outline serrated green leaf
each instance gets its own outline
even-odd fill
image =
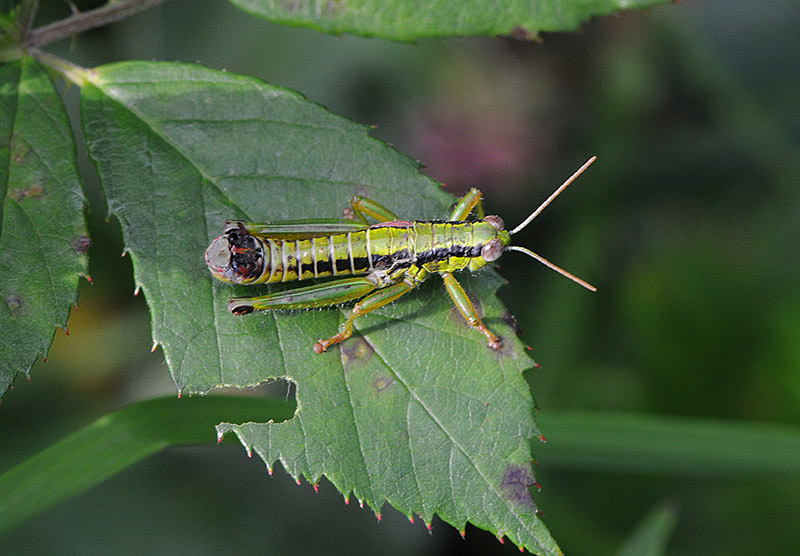
[[[88,238],[82,212],[83,201],[75,156],[74,141],[63,104],[50,79],[38,63],[28,57],[0,68],[0,189],[2,201],[0,216],[0,386],[1,396],[20,372],[28,372],[39,354],[46,355],[57,326],[66,326],[70,304],[76,303],[78,278],[86,273]]]
[[[278,459],[294,477],[302,475],[315,482],[325,474],[346,497],[351,493],[378,511],[385,502],[430,522],[435,514],[462,530],[469,521],[542,555],[561,553],[538,516],[528,488],[534,481],[530,441],[540,436],[532,416],[532,397],[521,372],[533,364],[504,319],[505,310],[493,294],[503,281],[493,270],[460,277],[492,328],[506,339],[501,353],[486,348],[485,338],[464,324],[437,276],[395,305],[358,319],[355,337],[322,355],[313,354],[313,342],[336,332],[345,311],[335,309],[231,316],[226,309],[228,297],[266,292],[269,288],[232,287],[212,279],[204,265],[203,252],[228,218],[265,221],[339,216],[353,194],[369,196],[407,218],[444,217],[453,198],[417,171],[418,164],[367,135],[367,128],[332,114],[295,93],[248,78],[189,65],[126,62],[95,69],[82,93],[82,111],[90,153],[97,165],[111,213],[119,217],[138,283],[150,303],[154,340],[162,346],[178,389],[186,393],[203,392],[220,385],[247,386],[283,376],[297,383],[298,413],[288,422],[219,426],[220,433],[235,431],[246,446],[258,452],[270,467]]]
[[[670,0],[498,0],[491,2],[483,0],[325,0],[230,0],[233,4],[250,13],[278,23],[308,27],[330,33],[345,33],[407,41],[425,37],[510,35],[517,38],[532,39],[542,31],[564,31],[576,29],[583,21],[625,9],[642,8],[664,3]]]

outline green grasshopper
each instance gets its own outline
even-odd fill
[[[525,227],[597,158],[592,157],[568,179],[524,221],[511,231],[506,231],[499,216],[483,216],[482,192],[473,188],[456,205],[447,221],[405,221],[376,202],[356,195],[345,212],[346,220],[309,220],[260,224],[226,220],[223,235],[213,240],[205,254],[206,262],[214,276],[222,281],[237,284],[253,284],[295,281],[334,276],[350,277],[256,297],[231,299],[227,309],[236,316],[258,310],[298,309],[331,306],[359,299],[337,334],[314,344],[314,352],[320,353],[350,337],[355,319],[405,296],[433,273],[441,275],[450,298],[468,324],[486,336],[490,349],[502,349],[502,340],[484,325],[465,291],[453,275],[454,271],[466,269],[474,271],[499,258],[504,251],[518,251],[526,254],[590,290],[597,291],[594,287],[524,247],[510,245],[510,238]],[[473,210],[477,212],[478,221],[466,221]],[[370,226],[367,216],[379,222]]]

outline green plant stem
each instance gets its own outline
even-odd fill
[[[251,421],[285,420],[293,414],[296,404],[280,400],[234,396],[208,396],[204,397],[178,399],[174,397],[152,399],[132,405],[105,416],[59,441],[1,475],[0,484],[0,536],[10,531],[21,522],[91,487],[165,447],[192,444],[217,444],[215,425],[222,421],[246,422]]]
[[[125,1],[111,2],[100,8],[76,14],[70,17],[33,30],[27,38],[26,47],[37,48],[81,32],[121,20],[131,15],[162,3],[167,0],[129,0]]]

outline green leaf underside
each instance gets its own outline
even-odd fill
[[[497,0],[490,2],[482,0],[230,0],[233,4],[250,13],[278,23],[307,27],[330,33],[348,33],[406,41],[424,37],[508,35],[529,40],[542,31],[565,31],[577,29],[582,22],[593,17],[607,15],[623,9],[642,8],[664,3],[671,0]]]
[[[234,431],[247,448],[258,453],[270,467],[278,460],[292,474],[316,482],[324,474],[347,498],[350,494],[379,511],[385,502],[430,522],[435,514],[462,530],[468,521],[540,554],[561,554],[539,517],[528,487],[533,483],[531,441],[540,435],[533,419],[531,394],[521,372],[533,364],[511,328],[504,323],[504,309],[493,294],[503,281],[494,271],[458,275],[491,326],[507,343],[500,353],[488,349],[482,336],[464,324],[437,276],[395,304],[358,319],[354,337],[324,354],[313,354],[313,342],[336,332],[347,309],[261,313],[235,318],[227,312],[227,300],[233,295],[255,295],[288,287],[233,287],[212,279],[203,262],[204,249],[221,231],[225,218],[266,221],[340,217],[352,194],[365,195],[409,219],[442,218],[454,199],[417,171],[418,164],[367,135],[367,128],[330,113],[295,93],[249,78],[188,65],[153,63],[124,63],[97,68],[82,92],[82,114],[90,153],[96,164],[112,215],[119,217],[138,283],[150,303],[154,340],[163,347],[174,381],[183,393],[203,392],[220,385],[248,386],[281,376],[296,382],[298,410],[294,418],[283,423],[221,424],[220,433]]]
[[[0,356],[0,396],[20,372],[28,373],[38,355],[46,355],[57,326],[65,327],[71,304],[77,303],[78,278],[86,273],[88,238],[82,213],[83,200],[75,157],[74,141],[63,104],[50,79],[38,63],[27,57],[0,67],[0,185],[2,189],[0,212]]]

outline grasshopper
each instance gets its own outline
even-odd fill
[[[510,245],[510,237],[524,228],[597,158],[592,157],[568,179],[523,222],[511,231],[507,231],[501,218],[493,215],[483,216],[482,192],[474,188],[459,200],[447,221],[405,221],[376,202],[359,196],[353,197],[343,220],[306,220],[261,224],[230,220],[225,222],[224,233],[212,241],[205,254],[206,263],[215,277],[225,282],[237,284],[253,284],[296,281],[328,277],[349,276],[340,279],[256,297],[231,299],[227,309],[236,316],[259,310],[299,309],[331,306],[359,299],[336,335],[313,344],[314,352],[320,353],[350,337],[356,319],[396,300],[412,291],[433,273],[440,275],[454,304],[469,325],[484,335],[491,349],[502,349],[502,340],[484,325],[465,291],[453,275],[455,271],[466,269],[474,271],[499,258],[504,251],[520,251],[592,291],[596,288],[524,247]],[[474,210],[480,220],[466,221]],[[370,225],[366,217],[378,222]]]

